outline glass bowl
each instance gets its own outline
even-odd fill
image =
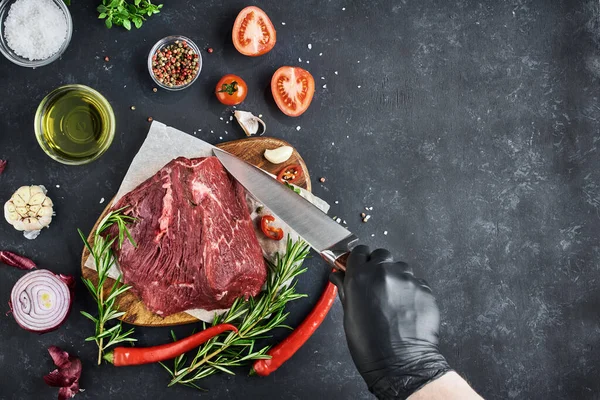
[[[59,87],[48,94],[39,105],[35,115],[34,124],[35,135],[38,142],[43,151],[53,159],[61,163],[69,165],[81,165],[89,163],[97,159],[105,153],[112,143],[115,133],[115,118],[113,110],[111,106],[104,96],[92,88],[82,85],[76,84],[72,84]],[[50,119],[46,122],[51,123],[58,119],[61,127],[65,127],[62,134],[66,136],[69,134],[69,114],[65,115],[51,115],[57,112],[52,110],[54,100],[61,98],[65,99],[70,94],[76,91],[80,94],[85,95],[84,103],[93,104],[95,110],[102,116],[106,126],[104,137],[102,137],[97,149],[92,153],[79,156],[74,156],[70,157],[55,147],[45,136],[44,118],[48,112]],[[73,138],[71,143],[81,142],[82,138]],[[77,111],[76,107],[69,110],[71,115]],[[74,129],[82,129],[76,124]]]
[[[4,32],[5,23],[10,7],[18,0],[2,0],[0,3],[0,52],[10,61],[20,66],[34,68],[47,65],[58,59],[64,53],[70,42],[73,28],[71,15],[63,0],[51,0],[54,4],[58,6],[65,15],[67,26],[67,34],[65,40],[59,50],[53,55],[48,58],[41,60],[32,60],[19,56],[11,49],[6,40]]]
[[[202,56],[200,50],[194,42],[185,36],[177,35],[173,35],[164,38],[158,41],[152,48],[149,54],[147,62],[150,75],[155,83],[160,87],[167,90],[174,91],[182,90],[192,85],[196,80],[200,74],[202,69]],[[176,86],[172,86],[166,85],[158,80],[153,71],[152,64],[153,60],[152,59],[156,52],[177,41],[186,41],[188,45],[198,56],[199,69],[193,79],[187,84]]]

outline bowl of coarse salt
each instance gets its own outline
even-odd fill
[[[17,65],[34,68],[50,64],[61,56],[68,46],[71,38],[73,26],[70,13],[63,0],[1,0],[0,5],[0,52],[8,59]]]

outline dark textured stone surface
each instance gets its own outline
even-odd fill
[[[288,140],[299,149],[315,178],[315,193],[332,203],[332,214],[340,216],[370,246],[388,247],[428,279],[437,294],[442,312],[441,348],[451,364],[487,398],[567,398],[590,399],[599,397],[597,348],[600,337],[600,229],[600,165],[596,143],[600,138],[598,91],[600,72],[600,7],[596,1],[385,1],[376,6],[367,1],[293,2],[266,1],[261,4],[276,25],[279,41],[273,52],[261,58],[244,58],[231,46],[230,29],[244,2],[169,1],[163,12],[137,31],[107,30],[96,19],[93,2],[73,0],[74,36],[68,51],[58,62],[37,70],[22,69],[0,59],[0,157],[10,161],[0,180],[0,198],[3,202],[22,184],[46,184],[56,205],[57,219],[34,243],[0,222],[0,247],[25,254],[52,271],[78,274],[81,245],[75,229],[89,230],[105,205],[98,202],[113,197],[127,167],[146,135],[149,116],[214,143],[244,136],[239,128],[225,123],[232,111],[217,104],[211,92],[222,73],[238,72],[251,87],[243,108],[264,115],[270,134]],[[199,394],[185,387],[166,388],[167,376],[159,365],[120,369],[94,365],[95,347],[83,341],[92,327],[78,314],[81,309],[92,310],[93,304],[80,285],[70,319],[59,331],[40,336],[21,331],[9,315],[0,322],[0,398],[9,399],[53,398],[55,391],[46,387],[40,377],[53,368],[45,347],[53,343],[78,354],[85,363],[79,398],[196,398]],[[342,313],[338,302],[319,331],[293,359],[273,376],[265,379],[221,375],[207,380],[205,398],[360,399],[370,397],[348,354],[341,325]],[[118,122],[117,137],[107,155],[87,167],[68,167],[55,163],[42,153],[33,137],[32,120],[39,101],[52,89],[65,83],[82,83],[100,90],[113,105]],[[204,69],[195,86],[181,93],[153,93],[145,62],[152,43],[168,34],[187,34],[202,48],[214,47],[214,54],[204,54]],[[287,118],[275,108],[267,88],[276,67],[300,64],[316,78],[317,92],[309,112],[297,119]],[[312,306],[324,284],[327,268],[315,257],[299,285],[310,297],[290,307],[290,323],[295,326]],[[140,344],[156,344],[169,340],[169,329],[137,329]],[[23,272],[3,267],[0,294],[4,299]],[[359,217],[365,206],[374,207],[368,224],[361,223]],[[188,334],[193,326],[176,328],[178,335]]]

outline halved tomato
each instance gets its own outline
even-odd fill
[[[279,68],[272,77],[271,84],[271,88],[273,96],[277,105],[282,112],[289,116],[296,117],[304,113],[308,108],[312,100],[315,89],[315,84],[313,76],[307,71],[298,67],[285,66]]]
[[[232,33],[233,44],[240,53],[247,56],[260,56],[270,51],[274,46],[276,42],[276,31],[271,21],[265,12],[259,8],[254,6],[250,6],[243,9],[238,15],[235,21]]]

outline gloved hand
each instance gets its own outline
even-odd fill
[[[358,370],[372,392],[380,399],[405,399],[420,388],[451,370],[445,359],[438,351],[439,311],[434,297],[427,283],[414,277],[411,269],[404,262],[394,262],[389,251],[380,248],[371,253],[367,246],[357,246],[348,257],[346,272],[333,272],[329,278],[338,288],[344,311],[344,327],[350,352]]]

